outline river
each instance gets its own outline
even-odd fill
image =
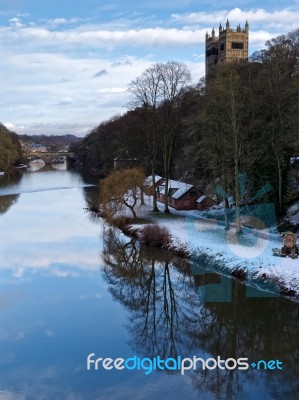
[[[62,168],[54,170],[49,168],[0,178],[0,400],[81,400],[91,399],[116,400],[225,399],[248,400],[296,399],[299,394],[299,352],[298,348],[299,304],[280,297],[265,297],[262,292],[248,298],[245,286],[230,280],[231,298],[227,301],[210,301],[204,295],[207,285],[215,287],[225,281],[219,275],[205,272],[204,265],[195,265],[152,248],[141,246],[95,218],[86,209],[97,189],[79,174]],[[93,360],[87,370],[87,356],[92,360],[98,358],[124,359],[128,368],[115,368],[123,361],[106,361],[107,370],[99,360],[97,371]],[[202,359],[194,370],[189,360],[184,362],[187,369],[183,373],[175,367],[179,357],[192,360],[194,356]],[[234,362],[240,358],[246,358],[249,368],[240,371]],[[214,367],[218,356],[221,368]],[[161,362],[169,359],[166,366]]]

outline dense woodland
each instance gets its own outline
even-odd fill
[[[21,146],[17,134],[8,130],[4,125],[0,123],[0,171],[5,171],[13,166],[17,161],[21,159],[22,155],[21,154]]]
[[[132,96],[131,110],[121,116],[116,116],[94,128],[76,147],[77,154],[85,169],[103,177],[113,170],[115,157],[119,165],[135,165],[143,167],[148,174],[155,173],[168,177],[181,179],[194,184],[213,194],[217,185],[222,188],[222,192],[233,196],[237,205],[254,203],[259,189],[259,202],[275,202],[278,210],[283,212],[285,207],[298,198],[298,164],[293,163],[293,157],[299,157],[299,29],[266,42],[265,49],[253,54],[248,63],[230,64],[221,64],[215,67],[208,76],[195,86],[190,84],[191,76],[184,64],[175,62],[153,65],[128,85]]]

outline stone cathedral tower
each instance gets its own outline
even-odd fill
[[[212,67],[219,63],[226,62],[242,62],[248,60],[248,50],[249,28],[248,22],[246,20],[245,28],[241,28],[239,24],[236,29],[232,29],[228,20],[227,20],[225,30],[220,23],[219,30],[219,36],[217,37],[213,28],[211,36],[206,32],[205,50],[206,48],[206,75]]]

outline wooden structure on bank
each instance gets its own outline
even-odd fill
[[[179,181],[173,180],[169,180],[168,185],[168,194],[165,193],[165,178],[157,175],[155,177],[155,181],[157,193],[157,200],[160,202],[165,203],[166,196],[168,196],[168,202],[169,206],[174,208],[177,210],[203,210],[208,208],[215,204],[215,201],[203,194],[201,190],[195,187],[194,185]],[[151,175],[146,179],[146,183],[148,187],[153,186],[152,179]]]

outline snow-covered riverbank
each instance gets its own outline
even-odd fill
[[[233,229],[225,231],[222,223],[216,219],[212,220],[201,217],[200,211],[178,211],[171,208],[171,215],[166,215],[162,213],[151,213],[150,201],[148,197],[147,204],[139,210],[139,215],[149,218],[153,223],[165,226],[172,236],[171,249],[180,252],[187,252],[190,258],[196,260],[205,257],[205,264],[210,265],[212,271],[216,270],[228,275],[232,274],[246,281],[248,285],[264,288],[267,282],[266,289],[272,288],[275,292],[275,284],[280,293],[299,300],[299,259],[284,258],[273,256],[272,249],[281,247],[282,239],[280,235],[271,232],[267,228],[261,231],[245,228],[240,236],[236,236]],[[142,229],[142,225],[131,225],[131,230],[137,235]],[[159,208],[163,209],[163,204],[159,203]]]

